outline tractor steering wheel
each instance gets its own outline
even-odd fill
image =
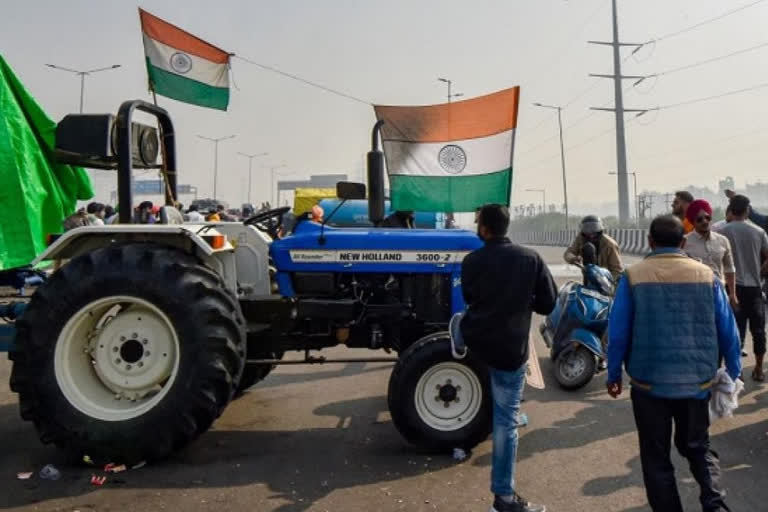
[[[255,214],[244,221],[244,225],[253,225],[259,230],[269,235],[273,239],[277,239],[283,223],[283,215],[292,209],[288,206],[285,206],[268,210]]]

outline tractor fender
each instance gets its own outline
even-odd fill
[[[138,243],[154,243],[179,250],[197,257],[204,263],[224,278],[228,288],[236,291],[237,285],[233,245],[224,234],[216,230],[215,226],[178,224],[130,224],[124,225],[90,226],[79,227],[68,231],[61,235],[42,253],[31,263],[35,265],[46,260],[69,260],[87,252],[106,247]],[[225,240],[221,243],[217,236],[225,236]]]

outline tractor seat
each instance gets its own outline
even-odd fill
[[[184,220],[183,216],[179,210],[172,206],[162,206],[159,211],[160,220],[160,224],[183,224]]]

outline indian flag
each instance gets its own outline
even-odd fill
[[[512,159],[519,98],[519,86],[488,95],[463,101],[429,106],[374,106],[377,118],[384,121],[382,136],[390,185],[392,208],[396,210],[459,212],[473,211],[484,204],[493,203],[509,205],[512,179]]]
[[[223,110],[227,109],[229,98],[229,64],[230,54],[143,10],[139,9],[150,89],[158,94],[187,103]]]

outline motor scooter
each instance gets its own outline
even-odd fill
[[[554,363],[554,373],[556,379],[562,388],[570,390],[581,388],[591,381],[606,357],[601,340],[606,334],[608,326],[608,319],[614,291],[614,283],[611,273],[606,269],[596,265],[595,248],[593,244],[587,242],[582,253],[583,264],[578,264],[582,271],[583,283],[571,281],[562,286],[559,292],[555,308],[540,325],[540,332],[546,344],[551,350],[551,358]]]

